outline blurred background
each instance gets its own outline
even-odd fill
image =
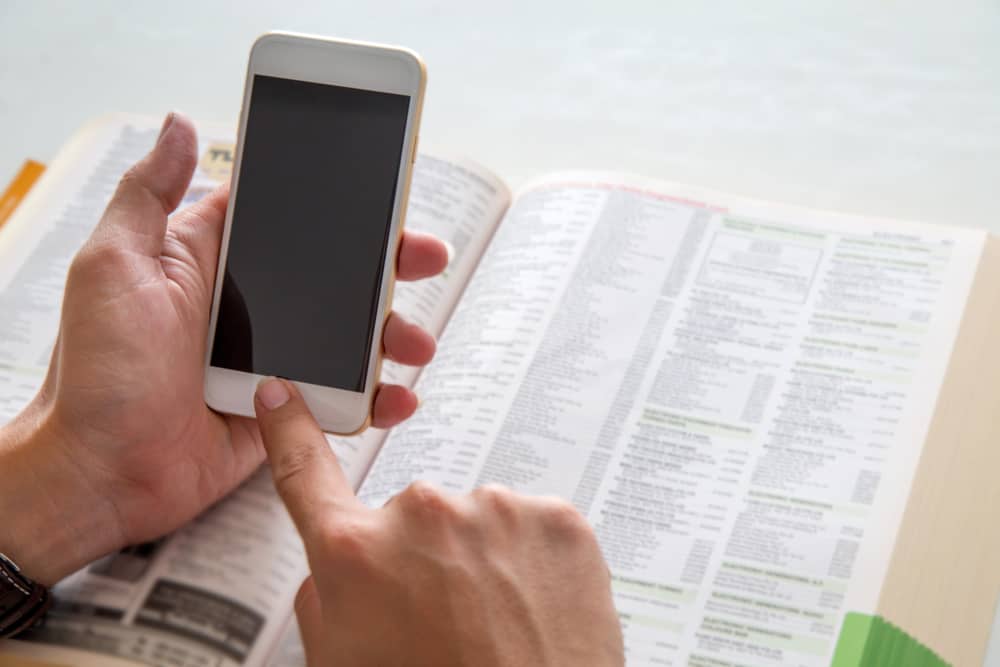
[[[160,116],[175,108],[200,120],[236,124],[249,45],[263,31],[281,29],[401,44],[421,52],[430,71],[420,148],[469,155],[497,172],[514,187],[539,174],[564,167],[620,170],[788,203],[866,214],[910,218],[1000,231],[1000,3],[789,0],[750,2],[549,2],[355,1],[173,0],[166,2],[0,0],[0,185],[6,183],[28,156],[47,163],[81,123],[110,111],[128,111]],[[986,665],[1000,665],[1000,638],[996,630]]]
[[[178,108],[197,120],[236,123],[249,45],[261,31],[283,29],[402,44],[418,50],[428,63],[429,81],[421,147],[468,154],[516,185],[539,173],[565,167],[625,170],[751,196],[832,209],[1000,229],[1000,3],[855,1],[673,2],[482,2],[294,1],[63,2],[0,0],[0,184],[9,180],[25,157],[47,161],[84,121],[112,110],[161,115]]]

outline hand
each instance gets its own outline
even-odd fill
[[[304,541],[312,574],[300,588],[296,609],[309,665],[477,665],[482,667],[580,665],[595,667],[624,664],[622,636],[611,595],[608,570],[588,523],[569,503],[556,499],[523,497],[501,487],[483,487],[461,497],[447,496],[426,483],[415,483],[380,510],[368,509],[356,499],[324,437],[292,384],[274,378],[261,384],[255,398],[255,407],[277,487]]]
[[[98,556],[128,544],[148,540],[176,529],[239,484],[263,461],[264,453],[255,420],[215,414],[202,400],[208,321],[228,193],[225,186],[168,219],[189,185],[197,158],[196,133],[186,117],[170,114],[151,153],[125,174],[95,231],[73,261],[68,274],[59,333],[47,378],[35,401],[11,424],[0,431],[0,507],[30,507],[32,512],[17,512],[23,525],[0,525],[0,546],[40,582],[51,583]],[[383,342],[387,357],[406,364],[425,364],[432,358],[436,344],[429,334],[393,313],[385,326]],[[448,261],[444,244],[429,236],[405,234],[398,258],[398,277],[407,281],[439,274]],[[373,424],[390,427],[412,414],[418,401],[407,388],[382,385],[375,400]]]

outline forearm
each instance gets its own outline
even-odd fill
[[[70,455],[70,445],[41,408],[33,404],[13,421],[0,428],[0,550],[20,566],[25,575],[49,587],[92,560],[120,546],[121,539],[113,507],[95,491],[92,482]]]

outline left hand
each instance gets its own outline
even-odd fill
[[[0,526],[0,549],[22,564],[29,576],[49,585],[93,559],[128,544],[149,540],[176,529],[234,488],[259,466],[265,455],[255,420],[218,414],[207,408],[203,398],[204,367],[211,300],[228,195],[226,186],[169,218],[189,185],[197,159],[196,133],[186,117],[170,114],[151,153],[126,173],[95,231],[73,261],[68,274],[59,334],[46,380],[37,397],[19,417],[0,431],[0,507],[25,507]],[[436,348],[431,335],[393,313],[384,329],[385,356],[405,364],[426,365]],[[433,237],[405,233],[398,257],[398,278],[412,280],[437,275],[448,261],[444,245]],[[380,386],[373,410],[373,425],[386,429],[406,418],[416,409],[417,398],[404,386]]]

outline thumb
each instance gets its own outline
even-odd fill
[[[253,401],[264,446],[268,455],[276,488],[296,525],[308,549],[313,536],[322,535],[329,519],[338,513],[363,507],[356,497],[324,435],[294,384],[284,379],[268,378],[259,384]]]
[[[197,160],[197,138],[192,122],[182,115],[172,112],[165,119],[156,143],[151,152],[124,174],[94,234],[95,240],[119,246],[150,257],[159,256],[162,250],[168,215],[179,205],[190,183]]]

